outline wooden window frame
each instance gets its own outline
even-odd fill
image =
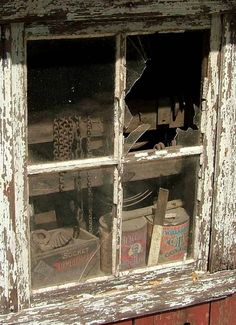
[[[230,294],[236,291],[235,271],[225,271],[226,253],[231,253],[228,261],[233,258],[232,250],[235,244],[232,238],[227,237],[228,247],[217,245],[217,240],[224,240],[219,223],[223,218],[221,214],[224,206],[220,199],[227,200],[225,193],[219,193],[219,186],[230,186],[219,167],[221,163],[229,164],[228,158],[222,158],[223,154],[216,154],[216,143],[222,150],[226,147],[225,140],[234,145],[229,132],[225,130],[225,125],[229,125],[232,132],[235,118],[232,112],[227,112],[227,102],[236,97],[232,90],[236,80],[227,79],[226,72],[235,56],[235,49],[227,46],[229,41],[235,41],[235,32],[230,32],[232,17],[225,16],[222,24],[220,15],[215,15],[196,18],[150,19],[149,23],[137,20],[131,23],[121,21],[116,24],[100,22],[93,23],[83,22],[80,27],[74,22],[61,25],[57,23],[46,24],[34,23],[13,23],[1,27],[2,49],[0,88],[3,90],[0,97],[3,103],[1,114],[1,164],[3,171],[2,183],[5,190],[0,192],[0,201],[3,207],[3,222],[0,233],[0,237],[5,246],[1,250],[0,258],[2,265],[6,266],[0,277],[2,290],[1,299],[2,313],[15,312],[22,310],[20,314],[0,316],[7,323],[15,319],[23,321],[28,317],[49,320],[55,321],[54,316],[60,306],[64,306],[57,319],[71,321],[78,318],[80,322],[93,321],[95,311],[98,323],[118,320],[139,315],[181,307]],[[201,203],[199,216],[196,217],[195,252],[195,259],[186,261],[129,272],[122,272],[120,276],[115,273],[117,256],[113,255],[113,267],[114,275],[99,280],[93,279],[80,284],[74,283],[51,288],[44,288],[31,293],[30,287],[29,224],[27,208],[28,193],[27,184],[27,175],[34,175],[46,172],[66,170],[62,162],[27,166],[26,157],[27,134],[26,125],[27,116],[26,91],[26,40],[116,35],[118,47],[116,64],[115,111],[115,150],[113,158],[87,159],[81,162],[71,161],[66,163],[68,170],[74,170],[105,166],[115,166],[115,186],[119,190],[113,195],[118,202],[113,245],[121,239],[121,215],[122,197],[120,173],[124,162],[129,163],[129,158],[122,162],[122,151],[123,137],[122,133],[125,69],[124,70],[125,34],[160,32],[173,32],[198,29],[210,29],[210,48],[207,77],[204,82],[201,132],[203,136],[203,145],[190,148],[185,148],[173,154],[168,150],[162,153],[157,152],[152,155],[153,160],[161,160],[189,155],[200,155],[201,166],[198,199]],[[216,251],[223,256],[225,265],[219,262],[220,257],[215,255]],[[207,274],[209,258],[211,270],[221,272]],[[227,146],[232,158],[235,149]],[[232,208],[228,207],[227,214],[232,213]],[[228,236],[231,234],[227,223]],[[224,109],[219,110],[220,103]],[[142,159],[147,160],[144,153]],[[232,264],[235,269],[236,260]],[[128,309],[127,304],[133,305]]]

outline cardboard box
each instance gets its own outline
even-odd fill
[[[62,284],[66,282],[80,281],[82,279],[98,274],[100,270],[100,248],[99,239],[82,228],[80,231],[79,238],[71,240],[66,246],[50,250],[45,252],[36,249],[32,246],[31,260],[32,278],[32,285],[34,289],[36,288],[58,284]],[[49,231],[51,234],[59,229]]]

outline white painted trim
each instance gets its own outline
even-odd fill
[[[117,164],[118,162],[117,160],[111,157],[99,157],[95,158],[91,158],[80,160],[74,160],[58,162],[44,163],[46,164],[29,165],[27,168],[28,175],[34,175],[48,173],[56,173],[64,171],[73,171],[93,168],[93,169],[101,167],[109,166],[113,166]]]

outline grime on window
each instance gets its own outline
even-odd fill
[[[135,269],[141,269],[194,259],[194,243],[198,205],[198,182],[202,149],[201,126],[201,109],[203,81],[206,73],[208,49],[208,33],[202,31],[171,34],[151,34],[126,36],[126,50],[122,52],[118,47],[120,43],[113,37],[29,41],[27,48],[28,90],[28,162],[30,167],[29,184],[29,214],[31,230],[31,261],[32,285],[34,289],[71,282],[82,282],[92,278],[98,278],[131,272]]]

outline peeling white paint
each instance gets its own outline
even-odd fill
[[[223,25],[223,40],[221,62],[221,77],[222,79],[220,93],[220,106],[218,119],[219,121],[217,141],[217,157],[215,173],[216,174],[215,183],[215,195],[214,214],[215,218],[213,226],[213,238],[214,244],[212,247],[212,268],[215,272],[220,269],[236,268],[236,235],[235,237],[236,226],[236,172],[236,118],[236,36],[235,15],[224,16]]]
[[[115,96],[116,100],[114,117],[115,133],[115,146],[114,157],[105,157],[82,161],[63,162],[29,166],[28,174],[49,173],[53,171],[72,170],[110,165],[114,167],[114,204],[118,218],[114,218],[113,253],[112,261],[114,278],[108,279],[101,292],[96,287],[103,288],[98,280],[96,284],[86,283],[94,294],[83,294],[69,285],[64,287],[75,294],[56,296],[56,292],[45,290],[44,294],[50,296],[50,305],[48,298],[34,303],[33,308],[24,310],[15,315],[0,316],[0,321],[9,324],[15,320],[32,324],[56,324],[98,324],[105,321],[114,321],[125,317],[185,306],[235,292],[236,288],[235,271],[203,276],[194,284],[189,272],[207,269],[211,225],[214,229],[213,242],[213,253],[218,252],[216,260],[212,259],[214,271],[236,265],[236,261],[231,261],[235,253],[236,242],[235,232],[236,188],[235,166],[236,148],[235,138],[236,112],[236,63],[235,33],[226,18],[224,22],[224,45],[221,53],[221,30],[220,15],[212,18],[208,77],[204,89],[204,97],[206,92],[206,101],[202,108],[203,114],[201,129],[203,136],[203,146],[180,148],[176,151],[166,150],[149,153],[143,152],[130,155],[122,160],[123,148],[123,123],[125,79],[125,37],[120,33],[117,38],[116,79]],[[153,268],[123,272],[118,275],[117,268],[117,258],[121,253],[115,248],[120,246],[121,239],[122,191],[122,176],[123,163],[177,158],[199,154],[201,167],[198,197],[201,206],[195,219],[194,255],[197,261],[188,261],[159,266]],[[15,294],[11,307],[21,309],[28,306],[30,298],[29,249],[28,235],[26,169],[25,92],[23,24],[14,24],[6,30],[7,41],[12,36],[10,47],[12,52],[8,52],[5,60],[0,59],[0,111],[1,141],[0,152],[1,184],[0,203],[3,208],[3,214],[0,229],[0,239],[3,244],[0,248],[0,259],[1,263],[0,280],[2,308],[6,307],[11,299],[11,292]],[[62,15],[65,19],[76,20],[90,16],[126,15],[128,11],[120,0],[109,6],[108,10],[104,10],[104,1],[91,2],[89,10],[84,1],[67,1],[60,7],[48,0],[4,2],[2,19],[23,18],[26,14],[42,17],[49,13],[52,17],[57,14]],[[138,6],[129,10],[129,15],[144,14],[169,15],[217,12],[231,8],[231,1],[226,4],[221,1],[204,1],[206,9],[192,1],[158,1],[151,1],[148,6]],[[54,24],[52,30],[47,26],[29,26],[27,30],[28,36],[34,38],[59,36]],[[144,33],[155,30],[154,20],[149,27],[143,22],[136,22],[131,29],[132,33],[144,26]],[[172,20],[164,24],[159,29],[173,30],[178,24]],[[216,148],[215,143],[217,120],[220,125],[217,141],[217,166],[214,170]],[[215,189],[216,197],[212,222],[211,217],[213,198],[213,178],[215,172]],[[94,34],[98,35],[105,26],[101,23],[97,31],[93,25]],[[124,22],[120,22],[113,31],[124,28]],[[221,84],[219,62],[220,54],[222,58]],[[208,26],[209,19],[205,18],[201,26]],[[85,28],[82,34],[86,35],[92,31]],[[220,106],[217,112],[219,90],[220,89]],[[79,28],[73,35],[77,37],[80,33]],[[108,284],[113,287],[110,291],[106,289]],[[9,195],[8,190],[14,191],[14,195]],[[180,276],[183,272],[189,275]],[[120,280],[122,285],[116,285]],[[79,10],[82,3],[83,10]],[[34,294],[40,296],[40,292]]]
[[[143,2],[137,1],[128,3],[122,0],[118,0],[108,3],[104,0],[93,1],[75,0],[66,0],[61,3],[61,1],[37,0],[26,0],[28,1],[20,0],[5,0],[1,10],[1,21],[18,19],[17,20],[27,19],[33,21],[42,20],[43,17],[49,20],[55,19],[66,20],[70,21],[95,18],[124,17],[128,15],[130,17],[135,17],[135,15],[142,15],[146,16],[151,15],[155,15],[158,17],[193,15],[209,14],[222,12],[235,9],[235,2],[232,0],[225,2],[215,0],[215,1],[200,0],[194,1],[180,1],[163,0],[157,1],[153,0],[149,0],[147,6]]]
[[[198,213],[199,217],[198,222],[198,237],[195,237],[195,253],[198,259],[199,269],[206,270],[207,266],[209,249],[211,217],[213,200],[213,178],[214,174],[215,152],[216,127],[217,109],[218,100],[220,69],[219,64],[221,37],[221,27],[220,16],[213,16],[212,20],[210,42],[210,49],[208,67],[207,90],[205,87],[206,97],[206,101],[204,105],[204,113],[202,117],[202,123],[201,130],[204,130],[203,139],[203,144],[204,150],[201,158],[202,178],[200,183],[201,187],[197,198],[200,199],[200,209]]]

